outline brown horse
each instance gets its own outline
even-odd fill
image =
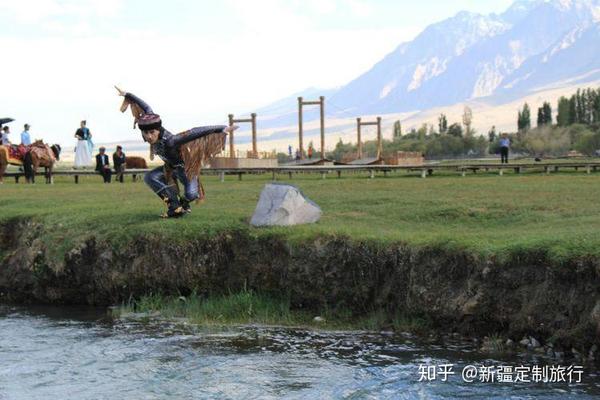
[[[148,168],[147,165],[146,161],[144,158],[136,156],[126,156],[126,168],[129,169],[144,169]]]
[[[29,183],[35,183],[35,177],[38,167],[45,167],[45,180],[47,184],[53,183],[52,171],[54,165],[60,158],[61,147],[57,144],[50,146],[43,143],[40,139],[31,144],[25,156],[23,164],[27,181]]]
[[[3,177],[7,168],[9,164],[11,165],[22,166],[22,161],[18,158],[23,158],[18,154],[12,153],[12,159],[11,156],[11,150],[10,145],[0,145],[0,184],[4,183],[3,182]]]
[[[40,139],[28,147],[23,161],[10,158],[9,147],[0,145],[0,184],[3,184],[3,177],[8,165],[23,166],[27,180],[27,182],[33,182],[35,178],[35,172],[40,166],[45,168],[46,182],[51,184],[52,180],[51,174],[54,163],[59,160],[61,149],[60,145],[56,144],[51,146],[46,145]]]

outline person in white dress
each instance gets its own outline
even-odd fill
[[[75,136],[77,139],[77,146],[75,151],[75,155],[74,168],[83,168],[88,167],[92,165],[92,155],[93,145],[91,141],[91,134],[89,130],[86,126],[86,120],[81,121],[80,128],[76,131]]]

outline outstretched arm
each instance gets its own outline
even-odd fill
[[[227,133],[229,127],[224,125],[218,125],[214,126],[206,126],[193,128],[189,130],[179,134],[172,136],[173,145],[178,146],[189,142],[210,134],[223,132]]]

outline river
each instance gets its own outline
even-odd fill
[[[318,332],[305,330],[262,327],[199,328],[172,322],[112,320],[103,309],[60,307],[17,307],[0,305],[0,399],[249,399],[256,398],[279,399],[450,399],[454,398],[575,399],[591,399],[600,397],[600,377],[597,370],[587,367],[579,369],[571,362],[561,362],[562,367],[572,366],[571,382],[557,382],[548,374],[548,382],[532,382],[536,367],[538,372],[558,362],[527,354],[492,357],[477,351],[473,343],[457,340],[420,340],[406,334],[346,332]],[[479,373],[468,383],[461,374],[472,364]],[[516,368],[530,372],[520,377],[531,382],[506,382],[516,379]],[[482,367],[499,370],[492,383]]]

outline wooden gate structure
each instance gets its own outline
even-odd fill
[[[312,105],[320,105],[320,139],[321,159],[325,159],[325,119],[324,106],[325,98],[324,96],[320,96],[318,101],[304,101],[302,97],[298,97],[298,110],[299,142],[299,146],[300,158],[304,160],[303,133],[303,106]]]
[[[357,140],[358,156],[358,160],[363,158],[362,144],[361,137],[361,127],[366,126],[377,126],[377,152],[376,159],[378,160],[382,159],[382,146],[381,123],[381,117],[377,117],[375,121],[367,122],[363,122],[360,116],[357,120]]]
[[[251,123],[252,135],[252,149],[251,153],[248,158],[258,158],[257,144],[256,121],[256,113],[252,113],[250,118],[235,119],[233,114],[228,114],[229,122],[229,126],[240,123]],[[230,158],[236,158],[235,155],[234,132],[232,131],[229,135]]]

